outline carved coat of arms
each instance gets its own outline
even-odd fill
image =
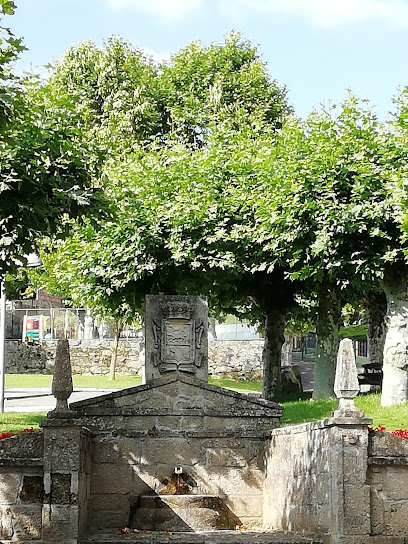
[[[180,301],[178,302],[167,302],[162,308],[162,318],[160,323],[153,321],[154,349],[152,354],[153,358],[153,364],[159,369],[160,373],[179,370],[180,371],[190,373],[195,373],[197,368],[201,366],[203,356],[200,351],[201,345],[201,339],[204,328],[203,321],[197,324],[191,316],[192,310],[190,304]]]

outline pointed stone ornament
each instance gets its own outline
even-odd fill
[[[339,401],[338,409],[332,413],[332,417],[339,418],[349,417],[354,418],[364,418],[364,412],[355,407],[354,399],[359,392],[359,386],[354,349],[352,340],[348,339],[343,339],[340,343],[338,354],[334,386],[334,391]]]
[[[56,405],[55,409],[48,413],[47,416],[57,418],[70,417],[76,413],[68,407],[68,399],[73,391],[72,373],[70,361],[69,344],[67,339],[60,339],[57,344],[52,386],[51,392],[56,399]]]

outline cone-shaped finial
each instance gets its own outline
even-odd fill
[[[52,393],[57,400],[56,407],[54,410],[48,413],[48,417],[66,417],[71,416],[75,413],[68,407],[68,399],[73,391],[72,373],[70,361],[69,346],[68,340],[64,339],[60,339],[57,344],[55,361],[52,385]]]
[[[364,412],[357,409],[354,403],[354,398],[359,392],[359,387],[354,349],[352,340],[348,339],[343,339],[340,343],[337,360],[336,372],[335,376],[334,391],[339,400],[339,405],[337,410],[331,414],[334,417],[347,417],[360,418],[364,417]]]

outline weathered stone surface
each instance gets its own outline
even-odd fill
[[[18,500],[22,477],[21,473],[11,473],[7,472],[0,474],[0,504],[13,504]]]
[[[337,418],[348,417],[364,417],[364,413],[356,408],[354,400],[359,391],[356,362],[354,348],[352,340],[346,338],[341,340],[338,352],[336,369],[334,387],[334,391],[339,401],[338,409],[332,413],[332,416]]]
[[[43,480],[42,476],[34,476],[24,475],[22,487],[19,496],[21,502],[38,503],[42,503],[44,496],[44,491]]]
[[[263,339],[259,340],[208,341],[209,357],[208,369],[210,375],[231,377],[242,380],[262,380],[262,359]],[[14,373],[29,374],[33,373],[52,374],[54,365],[57,340],[33,346],[17,340],[6,340],[6,373]],[[108,374],[113,340],[105,339],[100,339],[84,340],[69,340],[72,374],[97,375]],[[121,338],[118,345],[118,355],[116,368],[118,375],[141,375],[144,362],[144,338],[127,339]]]
[[[105,464],[94,464],[92,469],[91,490],[91,494],[125,494],[131,492],[132,476],[132,472],[130,467],[126,464],[117,465],[113,464],[108,465],[104,463]]]
[[[208,305],[206,300],[200,297],[184,296],[163,296],[147,295],[145,313],[145,357],[144,382],[148,383],[164,374],[170,373],[186,373],[206,381],[208,373]]]
[[[42,531],[41,517],[42,505],[13,505],[8,512],[6,508],[5,516],[5,520],[2,514],[2,523],[4,519],[5,531],[13,540],[18,542],[36,540],[41,539]]]
[[[56,354],[51,391],[56,399],[56,408],[49,413],[49,417],[59,417],[68,416],[72,414],[67,402],[73,390],[72,373],[70,361],[69,344],[67,339],[60,339],[57,344]]]
[[[143,530],[188,531],[195,531],[229,529],[233,529],[239,521],[237,517],[231,513],[222,499],[216,496],[186,495],[152,495],[141,497],[140,506],[136,511],[130,526]]]
[[[26,460],[35,459],[42,459],[43,455],[43,436],[37,432],[32,433],[23,433],[0,441],[0,464],[2,459],[11,458],[16,459],[28,459]]]
[[[179,416],[197,416],[206,418],[204,428],[207,430],[225,428],[233,428],[237,433],[239,429],[263,429],[275,426],[279,421],[282,411],[282,407],[275,403],[227,390],[187,377],[182,377],[161,378],[148,384],[95,398],[71,404],[79,417],[87,418],[87,423],[91,424],[91,417],[109,413],[116,407],[123,413],[126,408],[127,418],[120,422],[129,429],[146,429],[145,416],[171,416],[163,424],[169,429],[173,423],[176,429],[180,429]],[[98,419],[98,425],[103,426],[107,419]]]
[[[72,506],[68,508],[64,505],[45,505],[42,509],[42,528],[43,532],[42,537],[44,542],[50,543],[55,543],[67,541],[70,542],[74,542],[75,535],[78,535],[78,525],[79,521],[78,508],[77,506]]]
[[[401,457],[408,456],[408,441],[394,435],[388,432],[381,432],[371,431],[369,435],[369,455],[373,457]]]

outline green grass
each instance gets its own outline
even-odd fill
[[[353,340],[361,341],[365,341],[367,338],[367,327],[366,323],[361,325],[352,325],[345,327],[341,327],[339,330],[339,338],[349,338]]]
[[[73,378],[74,388],[90,388],[113,389],[119,389],[136,386],[141,383],[141,376],[116,376],[115,381],[110,381],[107,376],[103,375],[86,376],[82,375],[74,375]],[[17,374],[7,374],[5,378],[5,388],[51,388],[52,379],[52,375],[47,375],[31,374],[27,375]]]
[[[210,376],[208,380],[210,384],[241,392],[257,392],[261,393],[262,389],[262,385],[260,382],[240,381],[224,378],[218,378]]]
[[[4,413],[0,413],[0,432],[4,431],[20,433],[23,429],[32,427],[35,429],[39,429],[39,423],[45,418],[46,414],[45,412],[37,413],[27,413],[9,412]]]
[[[284,405],[284,411],[282,421],[282,425],[294,424],[303,422],[319,420],[330,416],[332,411],[338,408],[338,399],[312,400],[309,393],[299,396],[284,397],[278,400]],[[377,393],[357,395],[355,402],[357,408],[364,411],[366,417],[372,418],[374,428],[381,424],[389,431],[408,428],[408,402],[401,405],[389,407],[380,407],[381,395]]]
[[[311,399],[308,393],[288,395],[275,400],[283,404],[284,408],[282,424],[285,425],[317,420],[330,417],[332,411],[337,408],[338,403],[337,399],[317,400]],[[385,407],[380,406],[380,393],[359,395],[356,399],[356,406],[365,412],[365,416],[373,419],[373,427],[384,425],[389,430],[408,428],[408,403],[399,406]],[[124,388],[138,385],[142,382],[140,376],[117,376],[116,381],[109,381],[106,376],[86,376],[74,375],[74,388],[84,387],[110,389]],[[40,421],[44,418],[45,414],[31,413],[10,413],[0,414],[0,430],[18,431],[31,426],[37,428]],[[50,387],[52,377],[47,375],[6,375],[6,388],[31,387]],[[209,383],[242,392],[261,392],[261,382],[249,382],[210,377]]]

